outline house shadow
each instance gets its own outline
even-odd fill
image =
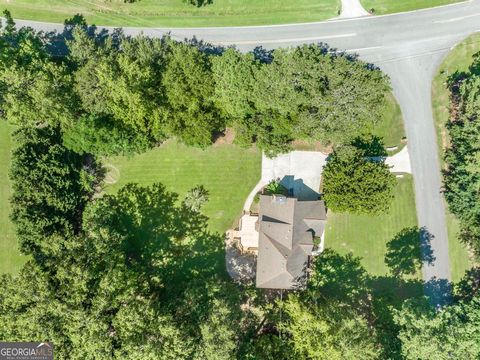
[[[319,192],[312,189],[303,182],[303,179],[297,179],[292,175],[286,175],[280,180],[280,184],[286,188],[288,192],[288,196],[294,197],[301,201],[311,201],[318,200],[320,196]]]

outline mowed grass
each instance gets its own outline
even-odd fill
[[[18,248],[18,243],[15,234],[14,226],[9,218],[10,210],[10,205],[9,200],[12,191],[8,173],[10,166],[12,145],[11,134],[12,129],[5,121],[0,119],[0,274],[7,273],[14,274],[18,272],[26,260],[26,257],[21,255]]]
[[[390,93],[386,96],[387,100],[387,104],[383,113],[383,117],[378,126],[374,129],[374,134],[383,138],[384,144],[387,147],[392,147],[397,146],[399,147],[397,151],[401,149],[402,142],[402,138],[405,136],[405,132],[403,122],[403,118],[400,107],[397,102],[393,94]]]
[[[330,211],[328,215],[328,220],[325,235],[325,246],[344,254],[349,253],[362,258],[362,263],[369,272],[374,275],[384,275],[388,273],[388,269],[384,261],[387,243],[398,233],[403,229],[409,227],[417,226],[416,212],[414,195],[413,180],[409,174],[402,178],[398,178],[398,183],[395,192],[395,198],[389,213],[377,216],[342,214],[336,214]]]
[[[371,11],[371,9],[374,9],[374,14],[378,15],[409,11],[433,7],[437,6],[446,5],[463,1],[461,0],[360,0],[362,5],[367,11]]]
[[[432,101],[437,133],[437,142],[439,145],[439,152],[442,163],[444,151],[449,143],[449,138],[445,126],[449,119],[450,95],[449,90],[446,85],[448,77],[457,72],[463,72],[467,70],[472,61],[472,57],[475,53],[480,52],[480,34],[476,34],[469,37],[464,41],[456,46],[448,55],[440,66],[432,84]],[[450,262],[451,266],[453,280],[459,280],[468,268],[469,269],[473,265],[466,248],[458,239],[459,224],[454,215],[450,214],[447,209],[447,222],[449,241]]]
[[[121,0],[108,1],[98,0],[78,0],[74,1],[56,0],[0,0],[0,8],[10,10],[14,18],[63,23],[66,18],[70,18],[75,14],[83,14],[90,24],[114,26],[162,27],[197,27],[220,26],[262,25],[288,23],[311,22],[331,18],[337,15],[340,8],[340,0],[301,0],[294,2],[290,2],[270,0],[213,0],[213,3],[199,8],[179,0],[138,0],[134,3],[125,3]]]
[[[245,200],[260,178],[261,174],[261,153],[254,149],[243,149],[234,145],[216,145],[203,150],[185,146],[172,141],[169,141],[160,147],[130,158],[124,157],[117,157],[106,159],[104,163],[112,165],[119,171],[119,178],[117,183],[109,185],[105,189],[107,193],[114,193],[121,187],[130,182],[134,182],[143,185],[150,185],[157,182],[163,183],[169,190],[177,193],[183,197],[187,191],[197,185],[202,185],[210,192],[210,199],[203,209],[203,213],[209,217],[211,230],[220,232],[224,232],[231,227],[241,214]]]

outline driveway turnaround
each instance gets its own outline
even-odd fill
[[[240,49],[246,51],[262,45],[266,49],[310,43],[325,42],[338,49],[357,54],[363,59],[378,66],[391,77],[393,89],[403,113],[409,145],[409,151],[415,187],[418,224],[428,232],[435,260],[432,265],[425,264],[423,274],[426,284],[425,291],[433,303],[438,304],[442,303],[442,289],[431,284],[445,284],[450,278],[448,243],[444,210],[445,206],[441,192],[441,177],[431,105],[431,85],[435,71],[443,58],[450,48],[470,34],[480,30],[480,0],[474,0],[457,4],[405,13],[380,16],[370,16],[348,19],[339,19],[316,23],[253,27],[169,29],[154,29],[126,28],[124,33],[132,35],[143,33],[149,36],[160,36],[170,33],[172,37],[181,40],[194,37],[221,46],[235,45]],[[43,23],[28,21],[17,21],[19,26],[31,26],[39,30],[55,30],[62,31],[64,25]]]

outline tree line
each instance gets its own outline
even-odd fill
[[[328,144],[348,143],[361,133],[372,129],[379,120],[381,112],[385,105],[385,95],[390,89],[388,79],[379,70],[348,55],[336,52],[323,45],[306,45],[292,49],[262,50],[244,54],[233,48],[213,48],[195,41],[177,42],[166,36],[154,39],[143,36],[129,37],[118,31],[110,35],[87,26],[69,25],[65,53],[60,56],[48,50],[59,45],[54,37],[24,28],[14,32],[13,24],[7,23],[3,30],[4,51],[11,53],[2,76],[0,86],[5,89],[2,101],[6,117],[13,123],[23,122],[26,115],[20,109],[26,101],[31,105],[31,116],[52,120],[61,128],[66,146],[79,153],[106,155],[140,152],[169,138],[174,138],[188,145],[203,147],[210,145],[228,126],[235,128],[237,142],[247,147],[253,143],[270,155],[289,150],[291,140],[300,139],[318,140]]]
[[[207,146],[225,126],[234,126],[246,143],[256,142],[274,154],[286,140],[307,133],[339,143],[350,141],[347,129],[353,133],[363,115],[366,127],[372,119],[360,105],[373,98],[358,99],[361,89],[346,91],[353,84],[338,71],[336,76],[304,70],[302,65],[291,70],[283,61],[311,63],[322,60],[327,70],[340,66],[347,74],[352,65],[383,78],[377,70],[365,69],[365,65],[312,46],[274,52],[268,62],[228,49],[223,55],[213,54],[190,43],[176,43],[169,39],[127,38],[120,34],[102,37],[75,26],[66,56],[54,52],[58,45],[51,38],[24,28],[17,30],[8,15],[0,37],[0,102],[1,115],[16,125],[10,177],[13,185],[12,216],[22,252],[31,257],[18,276],[1,275],[4,292],[0,292],[0,338],[13,341],[53,341],[58,359],[420,359],[475,358],[480,354],[479,301],[475,272],[471,272],[456,288],[454,303],[438,312],[421,298],[423,282],[396,272],[391,276],[374,277],[366,272],[357,258],[328,250],[314,262],[307,291],[280,294],[233,283],[226,276],[222,235],[210,232],[200,206],[209,197],[202,188],[195,188],[183,199],[160,184],[144,187],[130,183],[114,195],[99,196],[96,191],[103,177],[98,155],[139,152],[172,136],[191,145]],[[233,76],[244,70],[272,91],[269,97],[249,82],[251,77]],[[349,156],[364,161],[364,155],[349,149],[337,153],[339,163]],[[281,83],[290,75],[295,87],[281,90]],[[345,103],[337,112],[326,109],[341,100]],[[348,105],[359,105],[348,122]],[[269,66],[283,72],[281,77],[267,71]],[[226,80],[228,75],[233,82],[247,81],[237,87]],[[332,99],[320,102],[321,94]]]
[[[445,196],[450,210],[460,221],[460,239],[466,243],[476,256],[480,259],[480,205],[479,201],[480,181],[480,53],[473,56],[473,61],[466,73],[454,73],[449,79],[448,83],[451,94],[451,103],[450,118],[447,126],[450,143],[445,153],[445,160],[447,167],[444,173]]]

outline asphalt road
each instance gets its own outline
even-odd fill
[[[158,29],[125,28],[125,33],[133,35],[142,32],[149,36],[160,36],[170,32],[174,38],[181,39],[194,37],[219,45],[235,45],[242,50],[250,50],[260,45],[267,49],[290,46],[306,43],[324,42],[338,49],[359,54],[360,58],[376,64],[391,77],[394,92],[403,112],[414,179],[418,222],[430,235],[422,238],[425,243],[429,237],[435,260],[433,264],[425,264],[423,271],[427,294],[435,304],[441,304],[444,300],[442,286],[450,277],[448,242],[445,218],[445,206],[441,191],[441,176],[431,104],[431,86],[434,74],[442,59],[454,45],[473,32],[480,31],[480,0],[475,0],[437,8],[384,16],[349,19],[339,19],[316,23],[269,26],[220,28]],[[18,21],[18,26],[27,25],[40,30],[62,30],[62,25],[41,23],[29,21]]]

